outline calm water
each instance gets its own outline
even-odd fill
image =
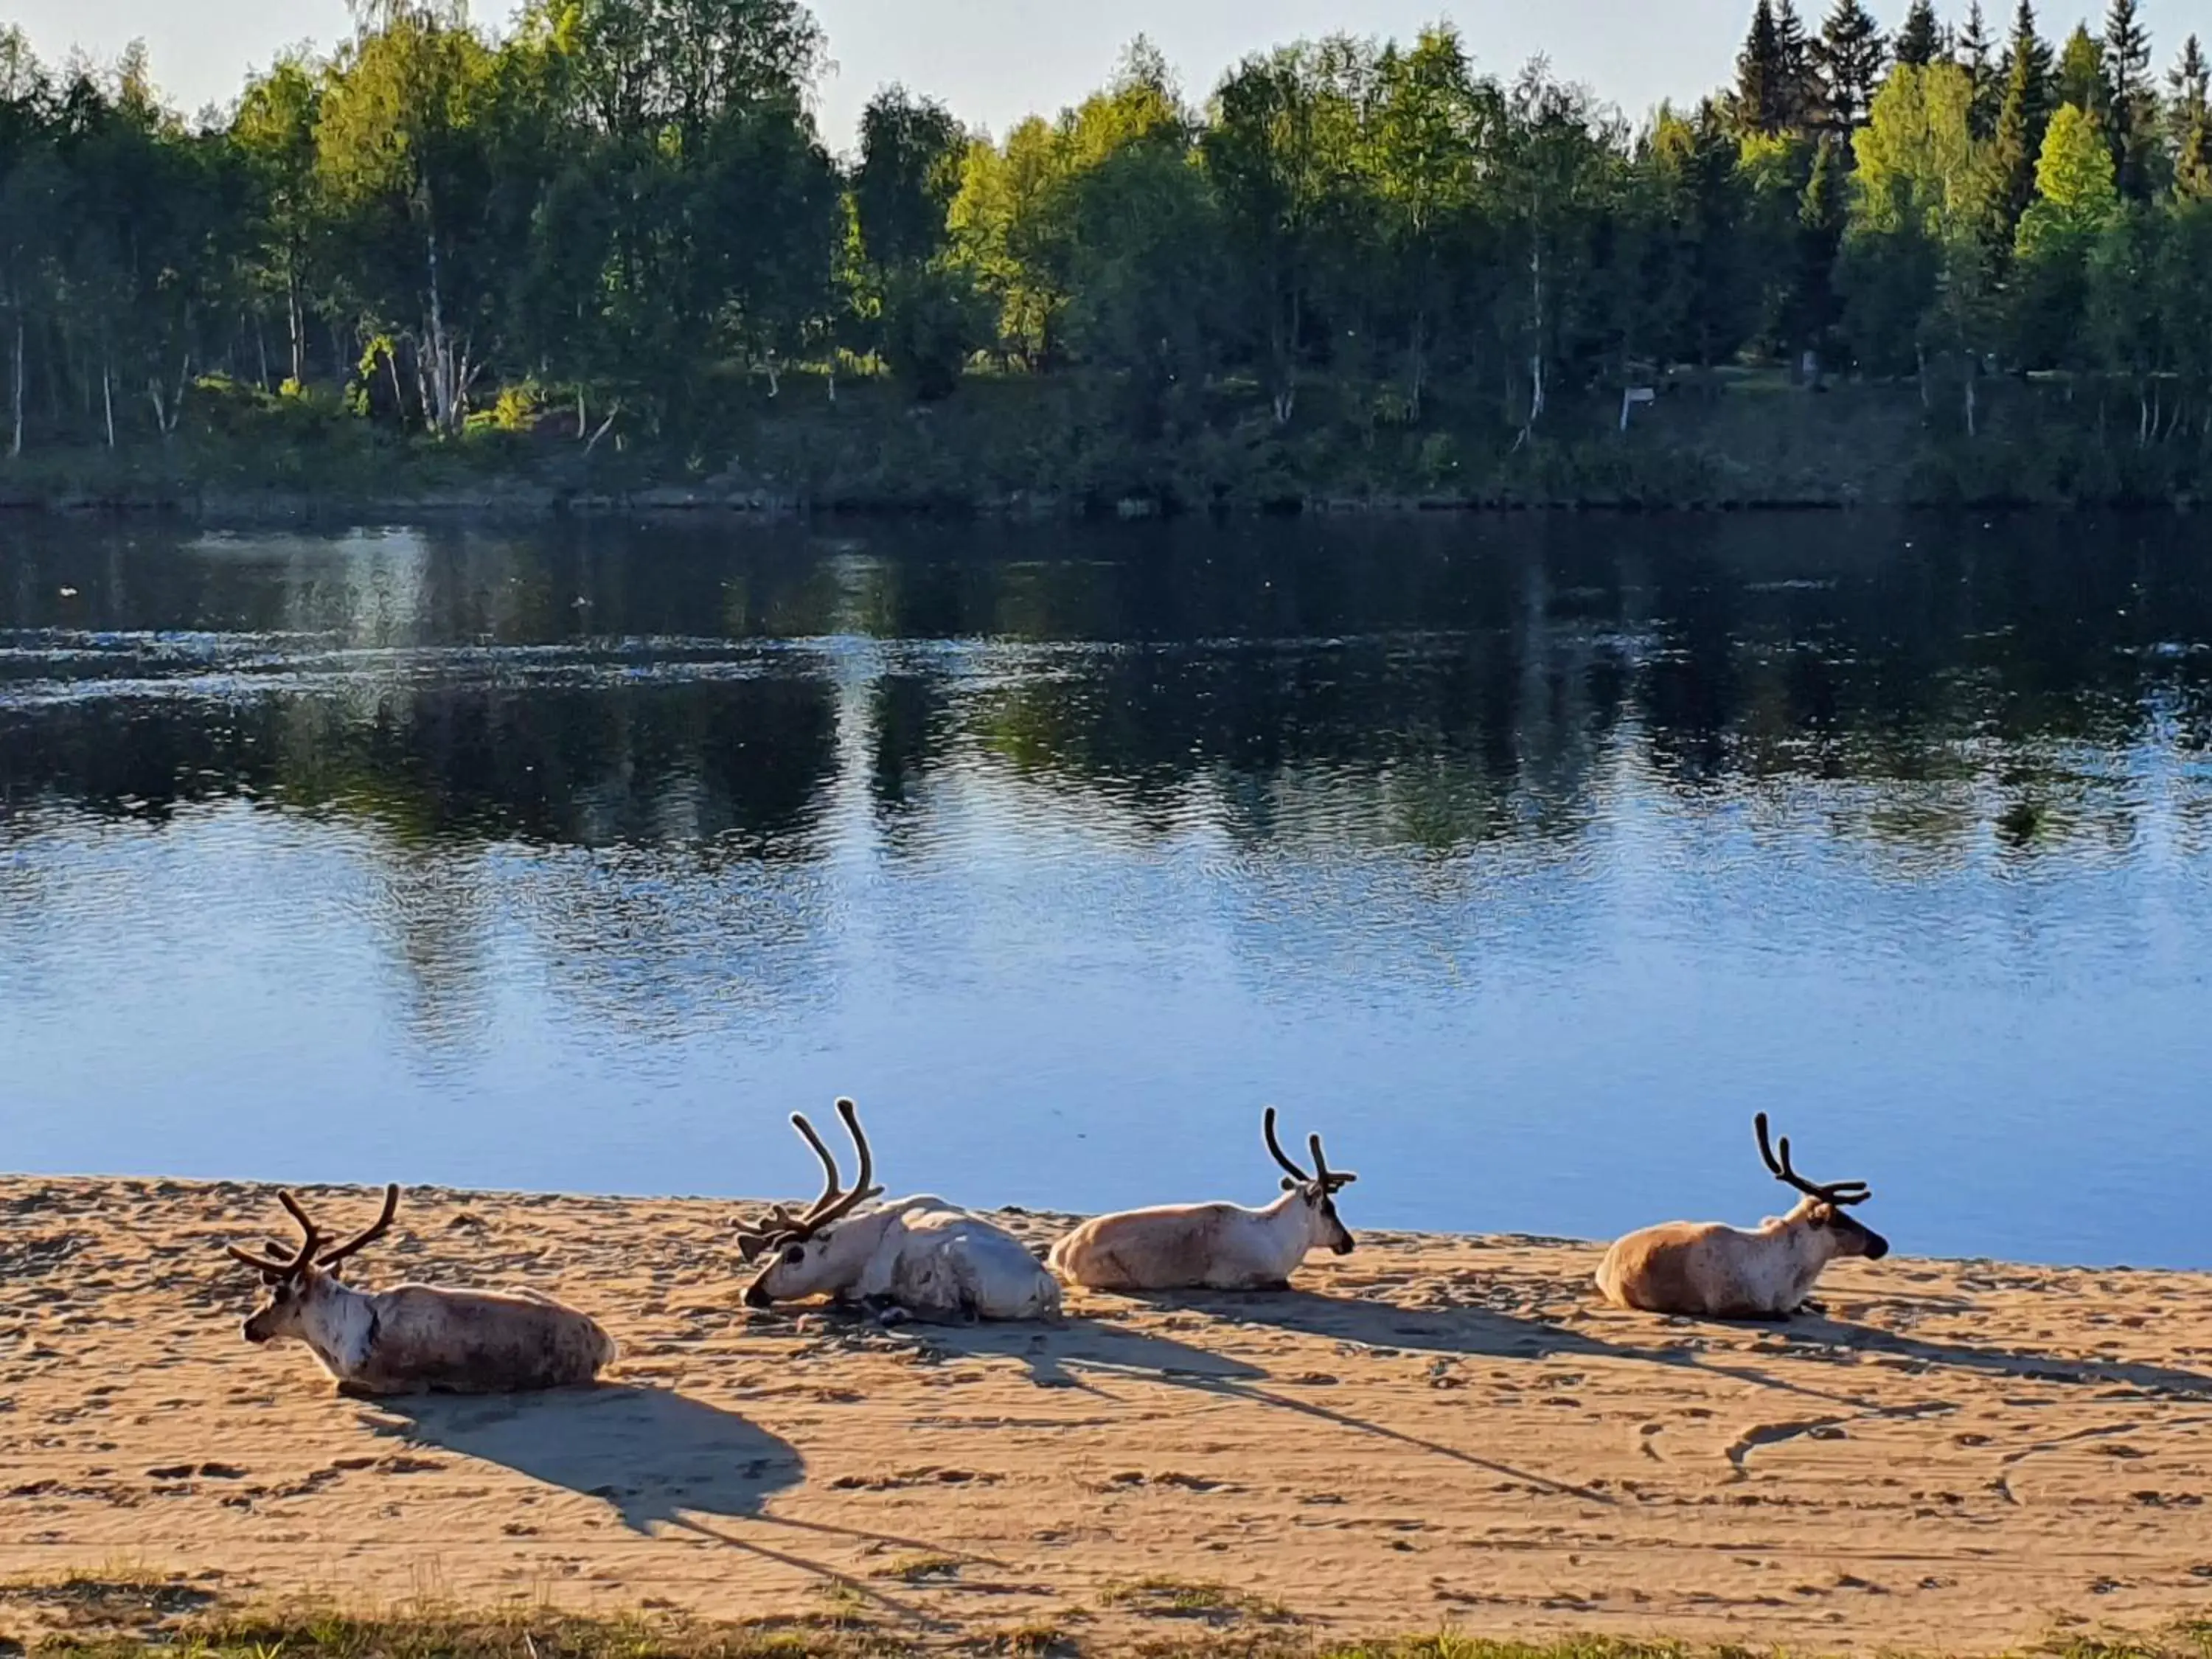
[[[2212,1266],[2200,1180],[2212,1163],[2212,562],[2204,526],[2175,520],[1555,520],[1156,529],[566,530],[226,537],[29,521],[0,527],[0,1165],[19,1169],[727,1194],[811,1191],[814,1168],[782,1117],[855,1093],[893,1188],[1061,1208],[1273,1191],[1255,1120],[1271,1100],[1364,1176],[1345,1206],[1351,1223],[1601,1235],[1679,1213],[1753,1220],[1785,1201],[1757,1164],[1748,1120],[1770,1108],[1815,1176],[1871,1180],[1869,1219],[1911,1251]]]

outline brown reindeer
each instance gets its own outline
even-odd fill
[[[434,1391],[492,1395],[590,1383],[616,1358],[617,1346],[597,1322],[535,1292],[488,1293],[409,1284],[378,1294],[356,1291],[340,1282],[339,1266],[391,1231],[401,1193],[395,1183],[386,1188],[381,1212],[374,1224],[343,1243],[325,1249],[320,1231],[290,1192],[278,1197],[301,1234],[301,1243],[288,1255],[274,1244],[264,1253],[229,1245],[229,1256],[259,1273],[270,1293],[242,1328],[246,1340],[257,1344],[291,1339],[304,1342],[343,1392],[377,1395]]]
[[[1762,1111],[1754,1121],[1762,1159],[1775,1178],[1803,1195],[1786,1217],[1768,1218],[1750,1232],[1718,1223],[1673,1222],[1632,1233],[1611,1246],[1596,1273],[1596,1283],[1606,1299],[1617,1306],[1659,1313],[1745,1319],[1784,1318],[1801,1309],[1827,1263],[1842,1256],[1879,1260],[1888,1253],[1889,1243],[1846,1212],[1872,1195],[1863,1181],[1817,1184],[1797,1174],[1791,1163],[1790,1140],[1783,1137],[1778,1157],[1770,1142],[1767,1116]]]

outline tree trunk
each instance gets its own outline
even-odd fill
[[[1970,355],[1966,364],[1964,380],[1964,408],[1966,433],[1971,441],[1978,436],[1978,366]]]
[[[430,323],[430,347],[429,380],[435,398],[434,422],[436,430],[443,435],[455,430],[456,391],[452,344],[447,337],[442,313],[439,263],[434,228],[427,238]]]
[[[20,458],[22,453],[24,435],[25,341],[24,325],[19,310],[15,331],[13,363],[11,457]]]
[[[395,411],[401,430],[404,431],[407,425],[407,416],[403,383],[398,357],[396,341],[386,353],[395,402]]]
[[[1545,323],[1540,234],[1532,228],[1530,268],[1533,334],[1533,348],[1530,357],[1531,386],[1528,410],[1516,449],[1527,443],[1545,410],[1547,392],[1545,375]]]
[[[112,363],[104,350],[101,379],[101,389],[106,440],[106,443],[111,451],[116,447],[116,439],[112,384]]]
[[[434,404],[430,380],[431,370],[426,367],[425,354],[419,343],[414,352],[414,374],[417,389],[418,404],[421,409],[425,429],[435,432],[442,431],[441,417]]]
[[[287,305],[291,364],[291,380],[303,389],[306,383],[305,366],[304,318],[296,277],[287,270]]]
[[[617,401],[587,442],[585,452],[586,458],[595,450],[600,441],[612,428],[622,410],[621,403]]]
[[[1408,414],[1411,421],[1417,425],[1422,417],[1426,377],[1426,342],[1428,319],[1425,308],[1416,310],[1412,326],[1409,371]]]

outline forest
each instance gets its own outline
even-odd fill
[[[326,56],[295,52],[252,74],[231,106],[187,117],[167,104],[143,49],[111,64],[39,62],[19,28],[0,32],[0,490],[137,477],[293,487],[513,473],[580,495],[652,482],[758,499],[908,504],[1018,497],[1168,507],[1346,496],[1694,501],[1762,493],[1790,499],[2189,499],[2212,480],[2212,65],[2197,37],[2160,48],[2127,0],[2057,36],[2022,0],[2009,18],[1942,15],[1926,0],[1887,22],[1848,0],[1811,19],[1786,0],[1755,0],[1729,85],[1636,120],[1538,62],[1497,73],[1446,23],[1404,43],[1339,36],[1255,52],[1197,96],[1141,39],[1079,106],[990,135],[921,92],[888,86],[868,103],[852,155],[832,154],[811,112],[830,45],[799,0],[533,0],[495,31],[453,0],[356,0],[355,33]]]

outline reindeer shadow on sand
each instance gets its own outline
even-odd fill
[[[1025,1364],[1038,1387],[1078,1389],[1110,1400],[1115,1381],[1182,1389],[1288,1413],[1405,1445],[1523,1484],[1533,1490],[1610,1505],[1618,1500],[1605,1492],[1565,1482],[1332,1408],[1317,1400],[1297,1397],[1275,1386],[1265,1368],[1204,1348],[1121,1327],[1109,1318],[1075,1317],[1055,1328],[986,1325],[930,1330],[929,1340],[937,1348],[969,1357],[1012,1358]],[[1226,1322],[1264,1323],[1352,1340],[1334,1327],[1383,1314],[1404,1322],[1409,1310],[1375,1303],[1358,1303],[1294,1291],[1158,1293],[1127,1298],[1153,1311],[1214,1316]],[[1538,1328],[1486,1314],[1480,1346],[1472,1333],[1460,1352],[1506,1354],[1513,1350],[1498,1345],[1509,1324],[1519,1333]],[[1620,1353],[1561,1332],[1553,1334],[1578,1352]]]
[[[494,1398],[432,1395],[384,1399],[365,1407],[365,1419],[376,1432],[507,1468],[534,1481],[605,1503],[629,1529],[642,1536],[672,1535],[723,1545],[835,1583],[909,1621],[933,1628],[934,1621],[863,1578],[732,1532],[729,1523],[756,1525],[908,1548],[939,1548],[922,1542],[775,1516],[767,1511],[771,1499],[805,1483],[805,1462],[797,1447],[736,1413],[669,1389],[613,1385]]]
[[[2036,1352],[2031,1349],[1981,1347],[1913,1336],[1837,1317],[1824,1310],[1806,1311],[1772,1329],[1795,1340],[1830,1345],[1864,1354],[1889,1356],[1935,1370],[1954,1370],[2018,1380],[2136,1389],[2212,1398],[2212,1375],[2154,1363],[2113,1358],[2072,1358]]]

